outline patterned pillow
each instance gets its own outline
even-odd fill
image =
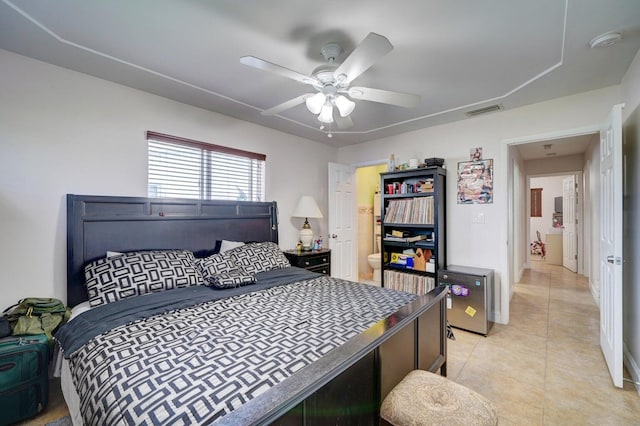
[[[210,275],[206,277],[207,285],[223,289],[228,288],[233,288],[255,283],[255,276],[238,269],[228,271]]]
[[[146,251],[126,253],[118,256],[100,259],[88,264],[85,268],[85,276],[91,306],[97,306],[123,299],[153,292],[157,292],[179,287],[184,287],[204,284],[202,276],[195,264],[195,259],[191,251],[183,250],[169,250],[167,251]]]
[[[272,242],[262,242],[260,243],[249,243],[231,250],[227,252],[238,266],[244,271],[253,274],[261,272],[289,267],[290,263],[281,250],[278,245]]]
[[[196,259],[196,264],[206,281],[208,276],[222,273],[237,269],[238,267],[228,252],[226,253],[220,253],[212,255],[206,258]]]

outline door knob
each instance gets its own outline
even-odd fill
[[[331,234],[331,238],[336,239],[334,238],[338,238],[338,235],[336,234]]]
[[[611,255],[609,256],[607,256],[607,262],[613,264],[618,265],[622,265],[622,258]]]

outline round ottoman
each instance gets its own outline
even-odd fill
[[[475,425],[497,425],[498,421],[497,411],[491,402],[484,397],[473,391],[442,376],[421,370],[414,370],[407,375],[389,394],[384,400],[381,406],[380,414],[382,418],[395,426],[446,425],[458,425],[462,426]]]

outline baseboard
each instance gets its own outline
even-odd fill
[[[640,397],[640,367],[626,346],[623,342],[624,363],[626,367],[630,374],[637,392]]]
[[[530,269],[530,265],[528,264],[523,264],[518,273],[517,279],[513,281],[516,282],[520,282],[524,273],[526,269]]]

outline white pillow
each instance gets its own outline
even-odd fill
[[[222,240],[220,248],[219,253],[223,253],[230,250],[244,245],[246,243],[237,241]]]
[[[92,308],[89,301],[84,301],[77,305],[72,308],[72,312],[70,317],[68,321],[70,321],[82,313],[87,311],[91,309]]]

